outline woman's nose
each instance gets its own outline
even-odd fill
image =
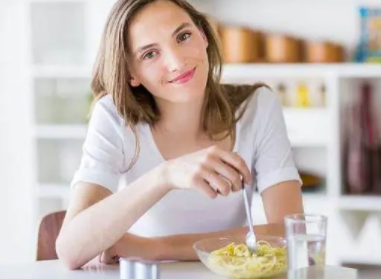
[[[169,50],[171,51],[167,51],[165,56],[166,66],[169,72],[175,72],[183,69],[185,64],[184,58],[182,54],[179,50]]]

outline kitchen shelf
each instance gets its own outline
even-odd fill
[[[381,233],[381,226],[379,218],[380,217],[369,215],[360,231],[355,240],[350,242],[341,252],[341,258],[342,262],[349,262],[363,264],[368,264],[381,265],[381,241],[379,237]]]
[[[35,135],[37,138],[44,139],[85,139],[87,131],[87,126],[85,125],[38,125],[36,129],[36,131]]]
[[[381,77],[381,65],[377,64],[353,63],[329,64],[292,64],[294,63],[286,64],[263,64],[249,63],[247,64],[224,64],[223,69],[222,80],[228,79],[226,80],[236,79],[240,80],[257,77],[280,77],[284,78],[289,77],[296,77],[301,78],[305,77],[328,76],[335,76],[345,78]]]
[[[45,184],[69,184],[73,177],[75,172],[80,165],[83,145],[83,139],[72,139],[66,138],[50,139],[52,138],[44,139],[38,138],[36,141],[36,147],[37,173],[38,173],[36,185]]]
[[[380,211],[381,213],[381,196],[341,196],[339,200],[338,207],[342,210],[349,210],[354,211],[352,210],[361,211]]]
[[[67,65],[69,66],[63,65],[51,65],[47,66],[43,65],[37,65],[33,67],[33,76],[36,78],[52,78],[56,79],[61,78],[91,78],[92,68],[91,66],[81,66],[72,65],[74,66]]]
[[[285,120],[287,130],[290,141],[293,147],[322,147],[326,146],[329,140],[328,117],[328,113],[327,109],[323,108],[284,108],[283,112]]]

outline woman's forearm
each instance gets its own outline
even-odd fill
[[[193,248],[193,244],[198,241],[204,239],[218,237],[225,237],[229,236],[236,237],[244,237],[248,231],[248,227],[243,227],[234,229],[222,231],[206,233],[175,235],[150,239],[148,238],[142,238],[126,234],[124,240],[123,239],[118,243],[117,254],[121,257],[137,257],[149,260],[170,260],[191,261],[198,260],[197,256]],[[264,225],[253,226],[257,235],[284,236],[284,224],[268,224]]]
[[[96,203],[74,216],[62,229],[56,243],[56,247],[59,258],[63,260],[69,268],[75,269],[83,265],[113,245],[122,238],[126,231],[150,208],[159,201],[162,197],[168,193],[169,189],[161,179],[160,167],[148,173],[129,185],[124,189]]]

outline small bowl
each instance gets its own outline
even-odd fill
[[[218,255],[212,254],[212,252],[227,246],[232,243],[237,244],[245,244],[244,237],[240,238],[236,237],[229,237],[213,238],[201,240],[195,243],[193,247],[200,260],[209,270],[218,275],[230,278],[243,279],[277,278],[287,273],[286,239],[282,237],[268,236],[263,236],[257,235],[257,242],[267,241],[273,248],[280,248],[277,254],[268,254],[265,256],[261,256],[259,260],[248,256],[236,256]],[[258,264],[259,261],[263,261],[262,264]]]

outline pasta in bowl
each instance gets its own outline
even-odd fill
[[[202,263],[213,272],[219,275],[230,278],[243,279],[276,278],[287,273],[287,255],[286,242],[285,238],[269,236],[257,236],[257,251],[252,255],[245,244],[244,239],[230,237],[214,238],[206,239],[196,242],[193,247]]]

